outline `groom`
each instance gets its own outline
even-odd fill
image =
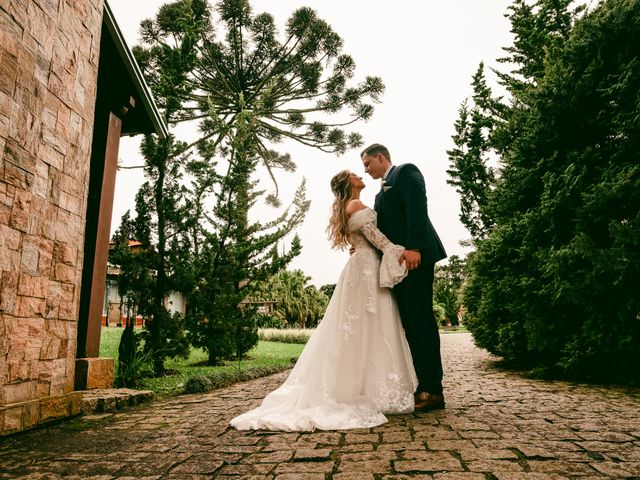
[[[374,179],[382,179],[382,188],[375,198],[375,208],[378,220],[378,228],[394,243],[407,248],[400,260],[405,262],[409,272],[408,276],[393,289],[412,356],[419,384],[415,396],[415,409],[424,411],[442,409],[445,405],[442,386],[443,373],[440,352],[440,338],[432,307],[434,268],[436,262],[446,257],[446,253],[440,240],[428,217],[426,192],[424,179],[418,168],[412,164],[392,165],[388,149],[380,144],[373,144],[362,151],[361,158],[366,172]]]

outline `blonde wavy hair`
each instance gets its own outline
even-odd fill
[[[327,231],[332,248],[339,249],[343,249],[348,246],[350,239],[347,223],[346,209],[346,205],[352,196],[352,187],[350,179],[351,172],[348,170],[343,170],[337,174],[332,178],[330,183],[332,191],[335,197],[332,207],[331,215]]]

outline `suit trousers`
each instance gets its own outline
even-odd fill
[[[442,393],[442,383],[443,373],[440,349],[440,338],[437,324],[433,312],[433,295],[434,263],[425,262],[415,269],[399,284],[395,286],[393,290],[399,309],[402,323],[411,352],[419,384],[417,390],[437,394]]]

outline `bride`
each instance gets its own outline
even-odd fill
[[[360,193],[365,186],[360,176],[343,170],[332,178],[331,187],[335,197],[328,232],[333,248],[355,247],[339,279],[324,316],[285,382],[266,396],[259,407],[232,419],[230,424],[239,430],[260,429],[292,431],[335,430],[372,427],[387,422],[385,414],[411,413],[414,408],[414,393],[417,383],[410,352],[401,323],[397,306],[389,288],[401,281],[407,274],[404,264],[400,265],[399,258],[405,248],[392,244],[376,227],[376,213],[359,201]]]

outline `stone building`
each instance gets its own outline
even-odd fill
[[[113,359],[98,359],[99,342],[114,184],[120,135],[167,132],[139,71],[105,0],[0,0],[0,436],[79,412],[81,395],[77,390],[109,386],[113,376]]]

